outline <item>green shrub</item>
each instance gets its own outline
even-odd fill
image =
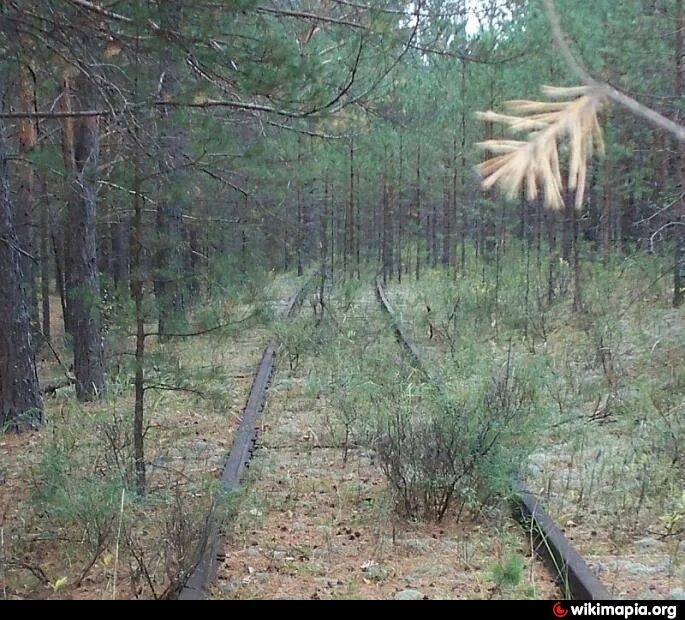
[[[462,386],[460,394],[428,386],[415,386],[411,384],[386,391],[382,399],[373,399],[377,423],[374,443],[400,511],[408,517],[440,521],[452,505],[457,504],[459,515],[465,506],[474,509],[490,504],[508,492],[510,480],[533,444],[531,437],[537,410],[535,391],[531,382],[514,375],[509,365],[502,373],[495,374],[489,382],[470,388]]]

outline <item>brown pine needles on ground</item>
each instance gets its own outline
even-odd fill
[[[537,198],[539,186],[543,189],[546,207],[559,211],[565,205],[561,194],[564,188],[560,167],[559,145],[564,139],[568,139],[568,188],[575,191],[575,208],[580,209],[583,203],[588,162],[595,151],[604,152],[604,143],[597,115],[607,103],[606,98],[590,86],[570,87],[543,86],[543,92],[550,98],[574,97],[570,100],[545,102],[522,100],[507,101],[504,106],[513,114],[502,114],[491,111],[477,113],[478,117],[486,121],[504,123],[512,132],[529,132],[526,140],[495,139],[476,144],[496,155],[478,165],[477,169],[482,178],[482,187],[486,190],[499,183],[509,198],[515,198],[525,181],[527,198],[531,200]]]

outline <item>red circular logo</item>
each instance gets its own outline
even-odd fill
[[[562,606],[560,602],[557,601],[553,606],[553,609],[552,609],[554,616],[558,618],[562,618],[566,617],[569,613],[567,609]]]

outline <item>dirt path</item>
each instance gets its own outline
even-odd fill
[[[324,395],[308,386],[308,373],[317,360],[308,356],[293,373],[282,359],[273,382],[265,415],[261,446],[252,462],[250,486],[225,547],[225,560],[220,567],[213,595],[217,598],[304,599],[357,598],[380,599],[403,598],[424,598],[557,597],[558,591],[546,570],[537,562],[531,562],[529,544],[514,521],[501,514],[489,522],[463,519],[458,526],[448,517],[442,524],[409,523],[394,518],[385,480],[372,451],[352,448],[345,463],[341,444],[336,446],[335,411]],[[500,592],[489,575],[495,564],[512,553],[527,557],[524,578],[515,591]],[[345,317],[346,321],[360,320],[377,324],[379,330],[386,329],[369,290],[355,309],[356,317]]]

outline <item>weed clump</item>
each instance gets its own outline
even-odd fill
[[[537,412],[535,391],[532,382],[516,376],[508,365],[505,370],[492,376],[492,380],[469,387],[461,387],[460,392],[428,386],[409,386],[385,394],[384,400],[374,399],[378,407],[374,412],[377,421],[374,443],[400,512],[410,518],[441,521],[453,505],[459,518],[465,508],[477,510],[494,503],[508,493],[510,478],[515,474],[533,443],[531,439]]]

